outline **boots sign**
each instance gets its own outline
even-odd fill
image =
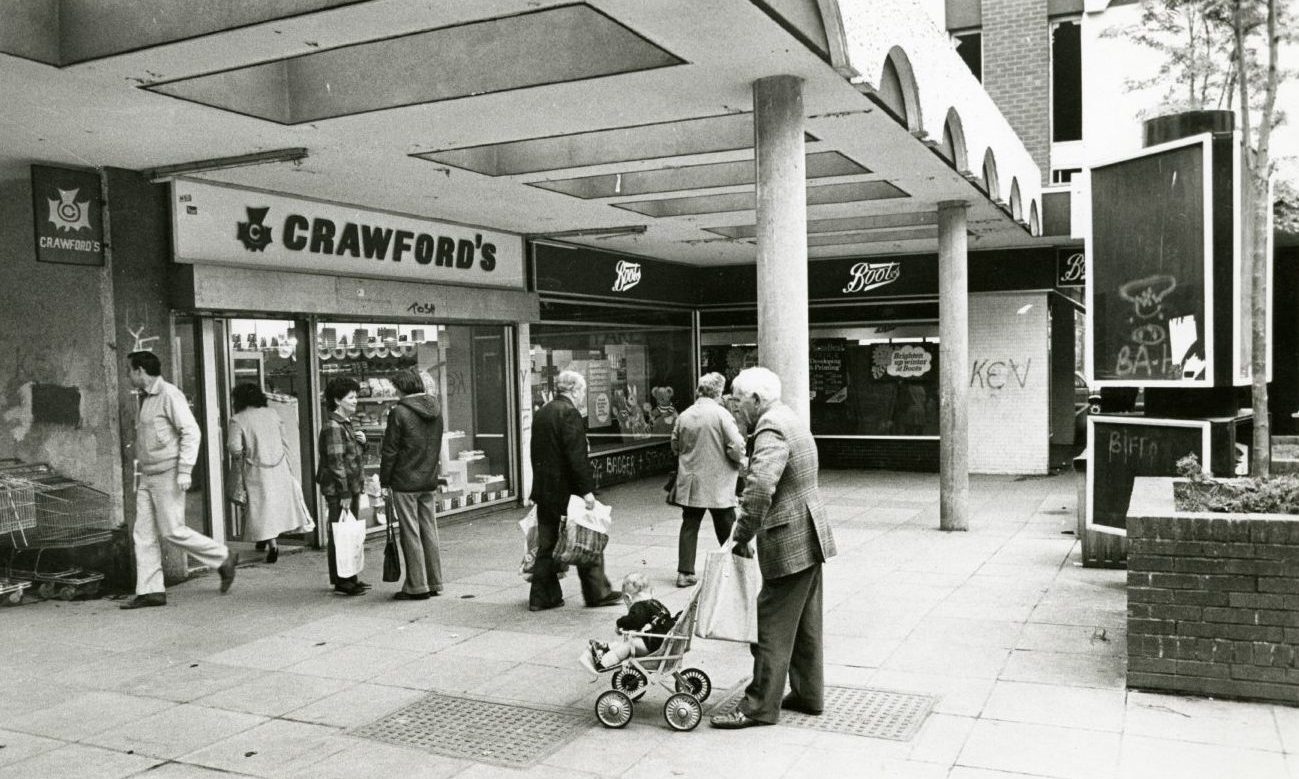
[[[357,207],[178,179],[172,186],[175,257],[178,262],[233,265],[263,269],[336,275],[393,278],[411,281],[523,288],[523,241],[517,235]]]

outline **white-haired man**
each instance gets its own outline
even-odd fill
[[[781,399],[781,379],[768,369],[757,367],[744,370],[732,382],[732,391],[754,431],[754,448],[734,534],[737,553],[745,554],[748,540],[756,537],[763,585],[758,597],[758,642],[750,646],[754,659],[753,678],[735,711],[710,718],[712,727],[733,729],[777,723],[781,708],[819,715],[823,707],[822,564],[837,552],[817,485],[818,457],[810,429]],[[782,698],[788,677],[791,692]]]
[[[532,426],[530,449],[533,477],[530,499],[537,505],[538,548],[532,576],[529,604],[530,611],[539,611],[564,606],[553,553],[558,537],[560,520],[572,495],[582,496],[588,509],[594,507],[594,477],[589,461],[584,419],[586,391],[586,381],[580,373],[564,370],[556,378],[556,397],[535,413]],[[588,566],[577,566],[584,602],[589,606],[607,606],[621,603],[621,592],[612,589],[601,562]]]

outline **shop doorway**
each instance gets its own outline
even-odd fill
[[[312,491],[310,474],[311,458],[311,369],[308,350],[309,325],[305,320],[262,318],[230,318],[216,321],[217,337],[224,346],[223,375],[219,400],[222,436],[221,447],[227,485],[232,483],[230,477],[234,464],[226,449],[229,422],[233,414],[232,393],[239,384],[252,384],[261,389],[268,399],[267,407],[279,417],[285,438],[286,454],[290,469],[301,485],[305,483],[304,499],[309,501]],[[229,500],[230,494],[223,495],[226,539],[239,549],[254,542],[248,535],[246,510]],[[286,534],[280,538],[280,543],[311,543],[312,537],[305,534]],[[304,462],[307,467],[307,476],[304,483]]]

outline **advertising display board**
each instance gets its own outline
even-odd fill
[[[93,171],[38,165],[31,165],[31,186],[33,203],[35,255],[38,262],[99,266],[104,265],[103,244],[103,212],[99,174]]]
[[[1212,386],[1215,341],[1213,280],[1214,238],[1211,137],[1206,134],[1145,149],[1137,156],[1091,169],[1092,219],[1087,240],[1087,307],[1092,316],[1086,345],[1087,373],[1097,386]]]
[[[1204,467],[1210,462],[1211,441],[1209,421],[1094,416],[1088,418],[1088,439],[1091,458],[1087,474],[1087,525],[1090,530],[1125,536],[1127,515],[1136,476],[1177,476],[1176,462],[1189,454],[1195,454]]]

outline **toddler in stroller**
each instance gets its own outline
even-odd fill
[[[683,661],[690,647],[697,611],[697,590],[684,610],[673,616],[663,604],[653,598],[647,577],[640,573],[631,573],[623,581],[623,591],[629,613],[617,621],[619,639],[608,644],[592,640],[581,656],[582,665],[595,674],[612,672],[612,688],[599,695],[595,707],[597,716],[606,727],[617,728],[625,727],[631,720],[634,701],[641,699],[653,683],[661,686],[671,693],[664,706],[664,718],[674,730],[693,730],[702,718],[702,702],[708,698],[712,686],[708,675],[699,668],[683,668]]]

